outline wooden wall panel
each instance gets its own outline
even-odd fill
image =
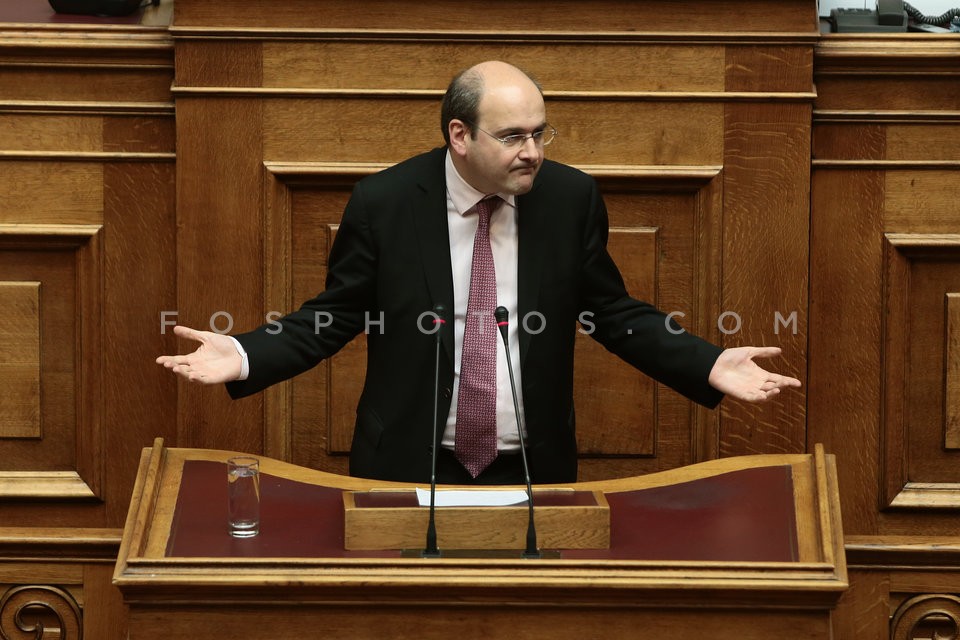
[[[718,165],[722,157],[722,105],[708,102],[670,102],[636,99],[626,95],[614,96],[597,112],[595,100],[570,98],[546,91],[547,117],[559,130],[558,139],[547,149],[550,158],[580,166],[613,165]],[[322,161],[394,163],[433,147],[442,146],[438,106],[442,93],[407,98],[397,95],[375,99],[361,97],[326,95],[311,99],[299,98],[264,100],[264,155],[266,160],[277,162],[303,162]]]
[[[469,0],[457,4],[386,0],[367,3],[239,0],[227,12],[213,2],[178,0],[173,28],[4,28],[0,40],[0,225],[98,226],[94,239],[51,251],[5,243],[2,283],[39,282],[41,434],[36,452],[16,449],[0,472],[2,486],[24,493],[36,480],[60,497],[44,503],[28,497],[0,504],[0,516],[27,525],[118,527],[124,517],[138,450],[160,434],[172,445],[243,449],[343,472],[364,361],[360,341],[309,374],[254,398],[232,403],[220,389],[200,389],[179,383],[152,363],[156,354],[185,349],[162,323],[163,313],[204,328],[216,312],[229,313],[236,331],[261,323],[268,310],[288,310],[319,289],[340,212],[355,179],[441,143],[436,106],[452,73],[482,58],[505,57],[532,71],[545,85],[549,120],[561,130],[548,155],[597,175],[611,211],[612,246],[636,292],[684,314],[684,325],[725,344],[778,344],[786,353],[770,365],[804,379],[805,388],[760,408],[727,401],[719,412],[705,411],[628,373],[602,397],[623,399],[622,409],[585,392],[578,400],[584,479],[641,473],[719,456],[803,450],[820,441],[837,457],[846,530],[889,552],[895,534],[917,545],[955,529],[956,476],[956,203],[957,145],[956,41],[947,36],[819,36],[815,3],[793,0],[700,3],[561,0],[519,20],[514,2]],[[956,593],[948,578],[954,555],[930,570],[890,565],[901,558],[870,556],[855,567],[851,592],[836,613],[835,638],[877,637],[930,608],[916,597]],[[83,356],[80,329],[65,324],[72,309],[85,319],[102,318],[100,358]],[[594,385],[604,354],[583,353],[580,376]],[[43,359],[49,333],[58,331],[66,352],[47,368]],[[75,404],[77,373],[90,371],[99,390]],[[77,270],[98,274],[71,293],[66,283]],[[70,574],[71,591],[82,605],[91,593]],[[8,568],[0,581],[12,585],[22,569]],[[924,547],[937,558],[943,542]],[[99,601],[114,606],[105,587]],[[44,398],[64,400],[44,409]]]
[[[44,637],[81,637],[118,640],[125,637],[125,608],[110,579],[141,448],[160,436],[176,442],[176,383],[157,369],[153,358],[176,347],[170,336],[161,335],[160,310],[176,308],[175,193],[175,128],[170,86],[173,76],[173,46],[165,26],[3,24],[0,30],[0,281],[5,291],[12,282],[33,282],[34,311],[22,313],[16,325],[23,329],[32,313],[39,352],[39,392],[33,402],[39,412],[39,429],[26,438],[9,438],[11,422],[4,418],[0,441],[0,519],[7,527],[0,530],[0,636],[33,638],[32,624],[44,623]],[[5,386],[6,391],[22,401],[30,396]],[[10,327],[4,323],[0,343],[6,345]],[[13,360],[4,353],[1,369]]]
[[[360,90],[383,92],[427,92],[444,91],[452,76],[451,69],[458,70],[494,54],[485,42],[436,43],[423,40],[380,42],[374,47],[365,42],[264,41],[263,46],[263,87],[282,89],[294,87],[343,91]],[[724,90],[724,47],[719,44],[691,44],[651,43],[641,47],[625,42],[539,42],[528,40],[511,45],[509,53],[512,63],[530,72],[550,92],[598,93],[637,92],[715,92]],[[587,77],[570,71],[588,65],[595,71]],[[743,69],[744,74],[754,73],[756,79],[764,76],[755,70]],[[565,60],[562,66],[552,65],[549,60]]]
[[[586,7],[576,0],[551,0],[550,4],[531,14],[517,11],[516,4],[509,0],[465,0],[455,3],[425,3],[414,0],[370,0],[364,4],[364,11],[358,12],[356,3],[348,0],[331,0],[320,5],[291,2],[276,6],[251,1],[239,3],[228,12],[216,5],[200,2],[179,2],[175,4],[174,25],[196,29],[243,28],[283,29],[291,32],[299,29],[366,30],[374,34],[430,30],[453,34],[474,32],[481,37],[509,32],[532,33],[548,37],[557,33],[594,34],[600,39],[615,33],[647,32],[712,33],[814,31],[817,25],[817,12],[814,4],[789,0],[770,0],[760,3],[750,0],[732,0],[719,6],[712,3],[682,3],[669,0],[653,0],[641,4],[619,0],[594,0]]]
[[[957,556],[951,540],[934,537],[955,532],[955,515],[948,511],[957,499],[958,474],[954,450],[948,444],[950,345],[950,294],[957,291],[955,195],[948,185],[956,182],[960,151],[945,141],[955,134],[960,104],[950,86],[955,81],[955,43],[937,39],[826,36],[817,47],[815,62],[818,94],[813,115],[812,206],[808,437],[836,452],[852,585],[837,611],[834,632],[837,638],[886,637],[901,639],[952,635],[959,631],[954,621],[956,581],[951,574]]]
[[[7,497],[44,497],[73,500],[99,496],[104,462],[99,441],[102,417],[99,396],[101,369],[98,365],[101,324],[99,320],[102,258],[98,226],[0,225],[0,264],[9,289],[24,289],[12,283],[30,283],[28,297],[20,306],[23,314],[7,316],[19,328],[27,329],[28,353],[9,352],[7,364],[32,360],[38,385],[27,408],[36,418],[31,433],[6,433],[0,445],[5,463],[4,471],[20,474],[23,482],[10,482],[0,490]],[[63,486],[61,472],[69,470],[74,476],[67,486]],[[10,380],[11,384],[31,382],[15,375]],[[74,479],[86,488],[77,492]]]
[[[0,347],[0,385],[6,392],[0,397],[0,439],[41,437],[40,402],[40,377],[41,371],[40,350],[40,282],[11,282],[0,284],[0,306],[7,310],[0,318],[0,333],[5,337]]]
[[[258,101],[223,98],[204,100],[179,99],[177,106],[177,323],[209,330],[238,332],[263,324],[265,315],[262,287],[264,258],[262,216],[263,198],[261,192],[264,180],[261,150],[262,109]],[[222,387],[201,387],[181,382],[178,386],[178,441],[186,446],[236,449],[240,451],[258,452],[263,448],[262,396],[232,402]],[[191,352],[194,347],[182,340],[176,348],[181,352]]]
[[[461,31],[480,4],[458,3],[457,31],[446,30],[439,6],[393,1],[366,8],[361,22],[342,4],[331,2],[294,24],[286,6],[266,13],[254,2],[215,19],[195,2],[179,2],[171,31],[177,44],[179,249],[180,308],[192,310],[184,322],[200,323],[227,304],[238,309],[236,331],[261,323],[268,312],[289,310],[321,288],[327,246],[351,184],[358,177],[442,143],[437,106],[453,73],[481,59],[501,56],[527,68],[544,84],[549,120],[561,133],[547,155],[595,174],[608,197],[614,240],[656,231],[655,261],[638,257],[651,247],[620,247],[627,280],[681,317],[691,330],[725,342],[723,319],[745,324],[743,340],[785,345],[788,371],[802,378],[805,355],[808,181],[814,16],[807,3],[777,2],[777,18],[768,4],[731,24],[711,6],[680,20],[686,9],[673,3],[669,15],[647,6],[649,32],[627,26],[638,7],[617,2],[618,12],[600,18],[591,4],[586,21],[548,10],[536,30],[521,24],[502,34],[504,4],[483,4],[485,32]],[[625,369],[610,379],[610,366],[595,345],[581,345],[579,419],[585,479],[668,468],[711,457],[770,450],[797,451],[805,449],[803,393],[761,415],[758,434],[742,434],[740,426],[718,430],[722,414],[705,412]],[[180,388],[180,432],[199,446],[258,447],[295,462],[342,472],[363,365],[362,340],[317,369],[254,398],[225,406],[216,391]],[[236,286],[263,279],[262,299],[236,290]],[[189,282],[230,280],[216,292],[201,292]],[[724,416],[730,426],[756,419],[731,408]],[[777,282],[756,296],[759,274],[776,273]],[[391,15],[392,30],[378,28],[379,8]],[[608,393],[596,395],[597,371],[603,371]]]
[[[952,502],[949,487],[958,481],[945,446],[945,295],[956,289],[951,237],[956,233],[955,197],[947,186],[955,180],[960,152],[942,144],[948,128],[957,126],[957,102],[945,104],[936,79],[948,68],[953,46],[941,40],[881,42],[873,38],[836,37],[826,39],[818,46],[818,95],[815,113],[814,156],[811,326],[817,327],[811,342],[810,379],[827,376],[839,365],[847,373],[839,383],[826,381],[811,388],[809,433],[861,443],[860,447],[837,448],[842,483],[849,488],[842,493],[846,530],[852,534],[945,533],[948,519],[934,509]],[[865,81],[870,81],[875,102],[867,108],[862,103]],[[890,503],[922,509],[908,512],[886,508]],[[841,391],[861,402],[842,404]]]
[[[768,363],[776,369],[804,381],[806,356],[809,181],[809,104],[729,105],[725,121],[723,286],[722,314],[730,314],[724,329],[724,346],[775,344],[783,349],[783,356]],[[725,455],[802,451],[806,446],[805,389],[782,395],[776,402],[763,405],[725,403],[720,438],[721,452]],[[768,144],[771,137],[780,143]]]

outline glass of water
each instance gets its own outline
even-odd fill
[[[227,459],[228,501],[228,526],[230,535],[240,538],[254,537],[259,533],[260,514],[259,459],[245,455]]]

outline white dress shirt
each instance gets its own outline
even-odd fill
[[[455,168],[448,151],[446,159],[447,211],[454,291],[454,334],[455,338],[454,383],[451,406],[441,443],[445,447],[454,449],[460,366],[471,275],[474,236],[479,222],[473,207],[488,194],[478,191],[465,182]],[[496,273],[498,306],[504,306],[509,312],[509,329],[508,336],[521,414],[521,424],[525,424],[523,420],[523,411],[518,329],[518,214],[514,195],[498,194],[502,200],[490,217],[490,239]],[[498,448],[502,451],[519,451],[519,439],[506,359],[502,346],[502,341],[498,334],[497,373],[497,420]],[[495,329],[496,325],[491,317],[490,328]]]

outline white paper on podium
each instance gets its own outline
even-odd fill
[[[527,494],[525,490],[436,490],[435,505],[439,507],[464,506],[507,506],[527,503]],[[420,506],[430,506],[430,489],[416,488],[417,495]]]

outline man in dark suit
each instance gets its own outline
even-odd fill
[[[477,336],[497,334],[491,306],[500,305],[509,310],[509,343],[518,384],[531,473],[536,483],[575,482],[577,469],[573,398],[574,341],[577,323],[612,352],[655,379],[704,406],[715,407],[726,393],[747,401],[764,401],[800,381],[763,370],[752,359],[777,355],[780,349],[745,347],[724,350],[687,333],[651,305],[631,298],[606,248],[608,229],[606,210],[594,179],[576,169],[544,159],[544,148],[557,133],[547,122],[541,88],[518,68],[493,60],[470,68],[453,79],[443,101],[441,120],[446,146],[408,160],[358,182],[346,208],[331,254],[325,291],[286,317],[235,338],[176,326],[176,334],[202,343],[194,354],[158,357],[158,362],[191,381],[209,384],[225,383],[232,397],[249,395],[305,371],[336,352],[361,332],[369,341],[366,379],[357,414],[349,472],[359,477],[429,482],[434,423],[439,425],[439,482],[522,483],[517,426],[502,346],[494,364],[476,365],[492,347],[477,347]],[[439,413],[434,417],[435,329],[440,326]],[[473,305],[490,294],[496,299],[478,312]],[[433,324],[439,307],[451,322]],[[479,463],[473,457],[477,448],[487,452]],[[487,281],[486,293],[473,290]]]

